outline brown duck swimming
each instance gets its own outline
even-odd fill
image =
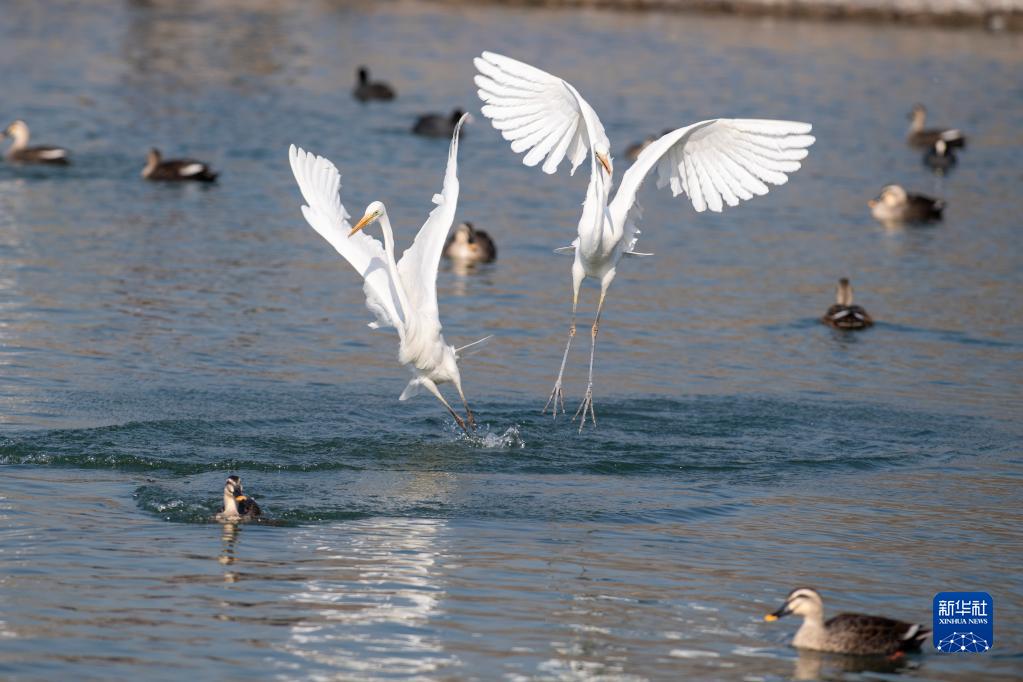
[[[227,478],[223,493],[224,510],[216,515],[216,520],[223,522],[234,522],[254,519],[261,516],[261,510],[254,500],[244,494],[239,475],[232,475]]]
[[[446,242],[443,252],[443,257],[466,264],[487,263],[494,261],[497,255],[496,245],[486,231],[476,230],[471,222],[466,221],[459,224]]]
[[[631,161],[635,161],[643,150],[659,138],[672,131],[672,129],[666,129],[657,134],[648,136],[641,141],[634,143],[627,147],[624,153],[624,156]]]
[[[16,120],[6,127],[0,135],[0,141],[10,136],[14,141],[5,154],[5,158],[9,161],[20,163],[34,164],[69,165],[69,153],[65,148],[50,146],[41,146],[29,147],[30,131],[26,123],[21,120]]]
[[[825,314],[821,318],[824,323],[839,329],[862,329],[872,326],[873,321],[869,314],[860,306],[853,304],[853,291],[848,278],[841,278],[836,289],[836,303],[829,307]]]
[[[214,182],[218,176],[206,163],[192,159],[177,159],[163,160],[159,150],[154,148],[149,151],[146,164],[141,174],[144,179],[156,181],[187,181]]]
[[[845,613],[823,621],[823,603],[820,595],[815,589],[803,587],[792,590],[779,610],[763,617],[767,621],[773,621],[790,614],[802,615],[804,620],[791,642],[797,648],[850,655],[898,655],[905,652],[918,651],[928,637],[930,630],[924,626],[878,616]]]
[[[966,143],[966,136],[959,129],[945,129],[939,128],[925,129],[926,119],[926,108],[921,104],[915,104],[910,114],[911,124],[907,136],[908,145],[921,148],[932,147],[938,139],[943,140],[951,147],[964,147]]]
[[[941,219],[945,203],[943,199],[937,199],[920,194],[908,193],[902,186],[895,184],[891,184],[882,188],[880,196],[867,202],[874,218],[883,223],[900,222],[923,222]]]
[[[384,101],[393,100],[396,95],[395,90],[387,83],[383,81],[371,81],[368,68],[364,66],[360,66],[357,70],[357,81],[353,91],[353,96],[358,100],[364,102],[373,100]]]

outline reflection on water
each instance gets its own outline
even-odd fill
[[[302,529],[293,538],[296,553],[317,558],[299,570],[310,575],[290,598],[307,614],[293,626],[283,649],[312,665],[342,675],[419,676],[457,666],[457,658],[447,653],[431,621],[443,614],[440,607],[445,591],[436,563],[447,550],[445,522],[431,519],[376,519],[371,521]],[[306,677],[309,667],[298,676]]]
[[[885,657],[863,656],[845,656],[805,650],[799,650],[792,676],[794,680],[816,680],[841,679],[848,674],[878,673],[883,674],[895,674],[913,671],[919,668],[919,656],[904,656],[894,659]]]

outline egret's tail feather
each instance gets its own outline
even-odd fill
[[[630,250],[623,253],[624,256],[635,257],[647,257],[655,255],[654,253],[648,253],[632,251]]]
[[[481,351],[486,344],[493,338],[493,334],[455,349],[455,355],[457,359],[459,359],[473,355]]]
[[[562,255],[574,255],[576,249],[576,245],[571,245],[554,249],[554,253]]]

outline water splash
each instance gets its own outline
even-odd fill
[[[495,433],[489,424],[478,428],[476,432],[471,434],[461,433],[460,440],[476,447],[488,449],[524,449],[526,444],[522,436],[518,425],[509,426],[502,434]]]

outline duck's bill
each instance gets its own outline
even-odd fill
[[[362,230],[373,221],[374,217],[371,213],[363,217],[351,230],[349,234],[349,237]]]
[[[788,608],[788,604],[786,603],[776,611],[765,615],[764,620],[768,622],[772,622],[777,620],[782,617],[787,615],[792,612]]]
[[[235,498],[236,502],[243,502],[249,499],[247,497],[246,495],[236,495]]]
[[[870,199],[872,200],[868,200],[867,205],[872,208],[878,203],[876,199]]]

